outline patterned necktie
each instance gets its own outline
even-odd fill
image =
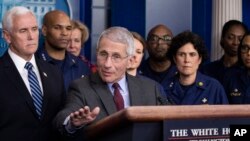
[[[42,111],[42,100],[43,102],[41,87],[40,89],[39,83],[37,77],[35,73],[32,69],[33,65],[29,62],[26,63],[24,68],[28,70],[28,80],[30,85],[31,93],[33,100],[36,110],[37,114],[38,114],[39,118],[40,119]]]
[[[116,107],[118,111],[124,109],[124,101],[122,96],[119,90],[119,84],[118,83],[114,83],[112,86],[114,89],[114,99],[116,106]]]

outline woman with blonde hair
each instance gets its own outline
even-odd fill
[[[92,72],[96,72],[96,66],[90,63],[84,56],[79,53],[81,53],[81,49],[84,47],[84,43],[88,40],[89,36],[89,30],[87,26],[83,23],[79,22],[81,21],[76,21],[72,20],[72,25],[73,29],[72,32],[69,46],[67,47],[67,51],[76,56],[77,56],[87,64],[90,68]]]

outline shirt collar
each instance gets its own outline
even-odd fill
[[[126,89],[126,76],[125,78],[126,75],[123,76],[125,77],[122,77],[122,79],[115,83],[118,83],[120,87],[121,90],[125,91]],[[111,91],[113,89],[112,86],[114,83],[108,83],[108,86]]]
[[[205,84],[206,80],[205,82],[206,79],[203,74],[201,74],[198,70],[197,72],[195,82],[194,81],[195,86],[202,89],[206,89],[206,82]],[[174,87],[178,85],[181,85],[179,81],[179,74],[176,74],[174,78],[173,79],[173,80],[169,85],[168,87],[171,89],[175,89]],[[177,85],[174,85],[175,82]]]
[[[20,72],[23,70],[25,65],[27,61],[22,58],[12,51],[10,50],[12,49],[8,49],[8,52],[10,56],[18,70]],[[33,53],[31,60],[29,60],[30,64],[31,62],[34,68],[32,69],[38,70],[35,59],[34,55]]]
[[[76,60],[77,62],[77,57],[75,57],[66,51],[65,54],[65,59],[62,61],[66,64],[70,66],[76,65],[77,67],[77,63]],[[45,49],[43,48],[39,50],[41,57],[44,61],[51,62],[55,63],[56,65],[55,61],[56,60],[49,56],[49,55]]]

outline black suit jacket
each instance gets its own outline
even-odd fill
[[[33,103],[32,98],[25,84],[12,60],[7,52],[0,59],[0,114],[0,140],[3,141],[54,141],[58,140],[58,135],[56,131],[52,127],[52,121],[55,116],[62,106],[64,100],[65,94],[63,80],[62,75],[59,70],[53,66],[47,63],[40,60],[36,59],[36,61],[40,74],[43,87],[43,99],[42,116],[40,121],[38,118]]]
[[[59,130],[63,131],[63,127],[62,125],[66,117],[71,113],[86,105],[90,106],[91,111],[94,107],[99,106],[100,108],[100,112],[96,119],[96,121],[101,119],[116,112],[117,112],[113,97],[106,83],[102,81],[98,73],[96,73],[83,78],[73,81],[70,86],[66,104],[64,109],[58,113],[55,120],[55,124]],[[161,94],[159,88],[159,84],[152,80],[144,78],[136,77],[127,74],[126,77],[128,85],[130,102],[130,106],[149,105],[158,105],[161,103],[157,100]]]

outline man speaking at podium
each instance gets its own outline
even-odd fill
[[[112,27],[107,29],[101,34],[97,43],[97,48],[96,52],[98,72],[72,82],[68,91],[68,96],[65,107],[60,111],[56,117],[55,122],[56,127],[63,133],[71,134],[91,123],[97,121],[129,106],[150,105],[157,105],[162,104],[162,100],[158,100],[161,95],[161,91],[157,82],[149,79],[132,76],[126,73],[127,68],[131,62],[131,58],[134,53],[134,40],[132,35],[126,28],[120,27]]]

